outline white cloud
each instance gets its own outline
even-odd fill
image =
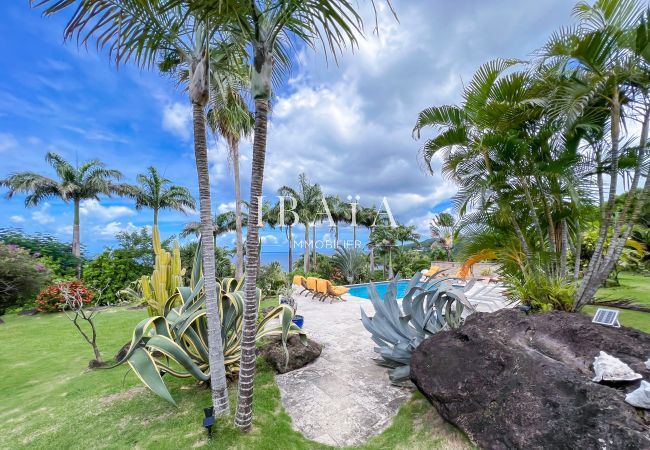
[[[99,226],[94,226],[92,230],[94,234],[104,238],[113,238],[117,234],[124,231],[129,232],[133,232],[140,229],[131,222],[124,224],[122,222],[114,221],[105,225]]]
[[[263,245],[270,244],[276,244],[279,242],[277,237],[273,235],[264,235],[260,237],[261,242]]]
[[[192,129],[191,126],[191,108],[189,105],[178,102],[174,102],[165,105],[163,109],[163,116],[162,125],[164,129],[186,140],[190,138]]]
[[[132,216],[136,214],[134,210],[128,207],[120,205],[104,206],[98,201],[94,199],[90,199],[82,202],[80,206],[80,214],[99,221],[113,220],[123,216]]]
[[[7,151],[12,150],[18,146],[18,143],[16,139],[12,134],[8,133],[0,133],[0,153]]]
[[[14,223],[21,223],[25,222],[26,219],[21,215],[13,215],[10,217],[10,221]]]
[[[50,204],[46,202],[43,205],[40,210],[32,212],[31,216],[34,221],[42,225],[49,224],[55,222],[55,218],[47,212],[50,208]]]
[[[217,208],[217,213],[220,214],[230,211],[235,211],[236,206],[235,201],[230,202],[218,204],[220,205]]]

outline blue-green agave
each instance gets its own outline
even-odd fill
[[[196,255],[189,287],[180,286],[164,305],[164,315],[151,317],[141,321],[135,328],[128,353],[116,366],[127,363],[142,382],[157,395],[171,403],[176,404],[162,378],[165,374],[183,378],[193,377],[198,380],[207,382],[210,378],[205,300],[199,247]],[[236,375],[239,371],[244,300],[241,280],[226,278],[217,284],[225,364],[227,375]],[[306,335],[292,321],[294,313],[288,305],[280,304],[267,313],[258,323],[257,339],[272,335],[281,335],[285,350],[288,336],[294,334],[299,335],[301,341],[306,344]],[[262,294],[258,289],[258,303]],[[279,317],[279,323],[272,321]]]
[[[392,383],[401,383],[408,379],[410,374],[410,362],[413,350],[425,339],[441,330],[458,328],[467,314],[475,311],[463,292],[469,288],[455,287],[453,283],[459,281],[452,278],[438,280],[429,278],[426,282],[420,282],[422,274],[418,273],[410,280],[400,308],[397,298],[397,281],[391,282],[382,300],[373,284],[369,286],[370,299],[376,312],[373,317],[369,317],[361,307],[362,324],[371,334],[374,342],[379,346],[374,349],[382,358],[376,360],[378,364],[390,368],[389,376]]]

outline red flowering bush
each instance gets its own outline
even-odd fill
[[[84,286],[82,282],[78,281],[68,281],[54,284],[47,287],[41,291],[36,300],[38,312],[57,312],[61,311],[66,303],[66,295],[74,299],[73,301],[81,302],[85,305],[92,301],[94,294],[92,290]]]

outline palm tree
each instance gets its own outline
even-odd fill
[[[349,207],[342,201],[338,195],[336,196],[329,196],[326,200],[333,220],[335,225],[334,227],[335,233],[335,248],[339,248],[339,225],[342,223],[351,223],[351,211]]]
[[[299,187],[296,189],[289,186],[283,186],[278,189],[278,194],[285,197],[290,197],[296,201],[295,211],[298,215],[300,221],[305,228],[304,272],[309,272],[312,268],[312,263],[310,257],[310,237],[309,232],[312,225],[315,229],[315,223],[316,217],[322,205],[322,190],[318,184],[311,184],[304,173],[299,175]],[[315,239],[311,246],[315,247]]]
[[[91,160],[84,162],[80,165],[73,165],[56,153],[48,152],[45,158],[46,162],[52,166],[58,176],[58,180],[32,172],[15,173],[0,181],[0,185],[10,188],[6,198],[12,198],[15,193],[26,193],[25,204],[28,207],[36,206],[48,198],[57,197],[66,202],[72,201],[74,210],[72,252],[73,256],[79,259],[77,270],[77,277],[80,278],[81,274],[80,258],[81,254],[80,231],[80,205],[81,201],[90,199],[99,200],[99,195],[103,194],[109,196],[113,194],[124,195],[128,194],[131,189],[130,185],[114,183],[122,178],[122,174],[117,170],[106,168],[104,163],[98,160]]]
[[[435,242],[441,243],[446,253],[447,261],[451,261],[451,252],[453,244],[456,222],[454,218],[450,213],[443,212],[435,215],[432,219],[429,226],[430,228],[431,236]]]
[[[213,131],[223,136],[227,143],[229,151],[229,159],[232,164],[235,192],[236,236],[236,267],[235,276],[238,280],[243,277],[243,271],[244,257],[243,252],[242,207],[239,159],[239,144],[241,139],[250,137],[253,125],[253,118],[244,99],[239,91],[235,89],[230,89],[226,92],[214,92],[213,97],[215,106],[208,114],[208,123]]]
[[[226,212],[218,214],[213,217],[213,235],[215,238],[231,231],[235,231],[237,218],[236,213],[227,210]],[[180,234],[181,237],[186,237],[192,235],[200,238],[201,232],[201,222],[192,221],[185,224]],[[244,212],[243,225],[246,226],[246,215]]]
[[[312,47],[321,40],[324,49],[334,54],[348,44],[355,45],[357,38],[362,32],[361,19],[350,0],[324,0],[316,2],[273,0],[253,0],[249,2],[222,1],[217,7],[212,0],[197,1],[198,6],[205,6],[205,12],[217,20],[222,16],[237,17],[228,29],[247,43],[252,52],[253,68],[251,75],[252,92],[255,104],[255,118],[250,197],[251,201],[250,222],[257,223],[257,207],[262,191],[265,161],[269,105],[274,64],[278,61],[287,61],[286,51],[294,49],[296,40],[301,41]],[[237,411],[235,421],[236,426],[245,431],[250,430],[252,423],[253,378],[255,371],[255,337],[258,311],[257,292],[257,268],[259,261],[259,229],[249,226],[246,243],[247,251],[245,291],[245,303]]]
[[[136,179],[140,186],[135,186],[130,195],[135,198],[136,205],[136,209],[151,208],[154,214],[153,226],[157,226],[159,210],[170,209],[185,213],[187,209],[192,210],[196,208],[196,203],[189,190],[183,186],[171,185],[171,180],[161,176],[155,167],[152,166],[147,169],[148,174],[139,174]]]
[[[96,39],[98,48],[108,48],[108,56],[118,64],[131,61],[141,67],[153,67],[158,61],[161,72],[175,72],[186,88],[192,109],[195,153],[199,191],[202,251],[208,328],[212,399],[216,416],[229,414],[229,404],[218,305],[210,189],[206,137],[206,109],[210,95],[210,83],[220,83],[226,74],[237,72],[232,68],[241,62],[239,58],[233,58],[233,45],[219,40],[223,35],[218,32],[232,16],[222,15],[208,19],[189,10],[185,1],[160,3],[135,0],[87,0],[80,2],[65,0],[30,0],[33,5],[46,6],[45,15],[54,14],[74,5],[75,9],[65,28],[64,35],[67,40],[77,35],[79,45],[86,45],[92,38]]]
[[[555,33],[541,52],[544,59],[554,65],[565,81],[557,91],[553,110],[564,118],[568,128],[582,121],[591,121],[591,127],[606,128],[605,124],[594,123],[594,110],[608,111],[609,147],[606,156],[597,151],[591,164],[596,166],[600,213],[599,237],[582,281],[574,297],[574,308],[578,309],[592,300],[595,293],[609,275],[620,257],[650,188],[650,177],[646,177],[642,195],[635,194],[641,180],[647,156],[646,148],[650,123],[650,99],[648,93],[650,82],[647,75],[650,62],[647,52],[650,30],[648,26],[650,12],[645,15],[646,5],[632,0],[619,2],[600,0],[591,5],[580,1],[574,10],[574,15],[580,20],[577,27]],[[622,144],[621,134],[627,112],[630,116],[640,118],[642,129],[638,147],[631,151]],[[631,181],[622,210],[615,211],[615,200],[619,188],[618,180],[622,172],[629,172]],[[609,176],[609,192],[605,195],[603,175]],[[635,162],[626,166],[626,159],[631,156]]]

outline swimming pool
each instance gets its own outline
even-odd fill
[[[369,284],[362,284],[350,286],[348,294],[353,296],[362,298],[369,299]],[[406,290],[410,280],[401,280],[397,282],[397,299],[403,298],[406,293]],[[389,286],[390,282],[378,282],[373,284],[374,285],[380,297],[383,298]]]

